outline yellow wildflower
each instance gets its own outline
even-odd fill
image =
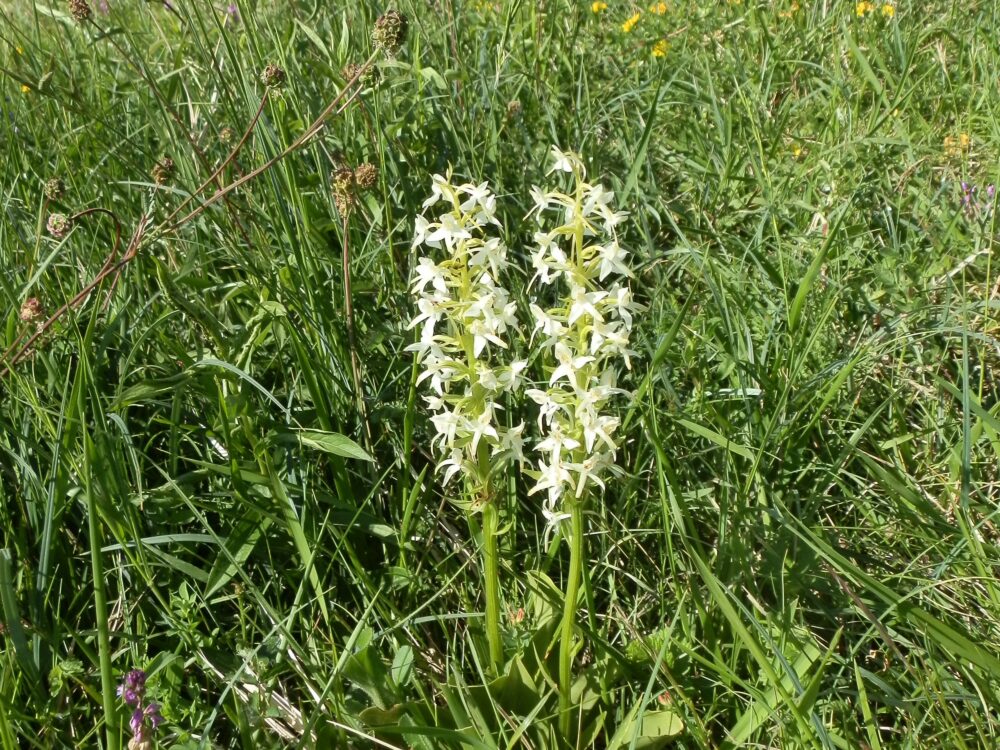
[[[796,12],[800,9],[799,3],[793,0],[793,1],[787,10],[778,13],[779,18],[792,18]]]
[[[856,4],[855,10],[856,16],[860,18],[865,16],[866,14],[874,12],[875,6],[866,0],[862,0]]]
[[[943,141],[943,148],[946,156],[957,157],[969,149],[971,143],[971,139],[968,133],[963,132],[959,134],[958,138],[951,136],[946,136]]]
[[[667,40],[661,39],[654,44],[652,51],[653,57],[665,57],[669,48],[669,44]]]
[[[607,9],[608,7],[607,3],[598,1],[592,3],[591,8],[593,13],[597,14]]]
[[[641,12],[635,14],[628,19],[622,26],[622,31],[625,33],[630,33],[639,21],[641,16]]]
[[[31,87],[26,84],[22,84],[20,88],[23,94],[27,94],[31,92]]]
[[[890,3],[884,3],[881,8],[881,12],[883,17],[890,18],[894,17],[895,13],[895,7]]]
[[[655,3],[649,6],[649,12],[658,15],[662,15],[666,14],[667,10],[667,5],[664,1],[659,3]]]
[[[792,150],[793,158],[797,160],[801,156],[802,152],[802,147],[798,144],[792,144]]]
[[[18,46],[15,47],[15,50],[18,55],[23,55],[24,51],[22,47],[18,45]]]

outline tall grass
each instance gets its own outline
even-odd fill
[[[996,2],[903,4],[859,18],[853,3],[670,3],[664,15],[615,3],[596,14],[589,3],[399,3],[412,23],[404,50],[377,63],[383,77],[308,142],[174,231],[148,236],[135,256],[53,324],[0,381],[0,748],[124,747],[130,718],[113,689],[126,670],[143,667],[167,723],[158,730],[159,747],[559,747],[556,639],[569,551],[545,533],[537,499],[519,478],[507,483],[498,518],[505,673],[492,678],[478,565],[481,531],[467,525],[439,490],[406,329],[413,223],[434,171],[488,180],[503,198],[505,227],[520,227],[552,143],[581,151],[633,216],[625,238],[640,260],[636,289],[649,308],[637,328],[641,363],[630,376],[638,397],[624,409],[627,475],[587,509],[575,718],[580,747],[994,747],[1000,701],[1000,593],[998,589],[995,215],[985,187],[997,180]],[[122,224],[122,251],[137,226],[162,222],[224,162],[217,181],[191,207],[285,151],[348,83],[341,69],[368,60],[376,5],[238,3],[239,21],[211,3],[110,3],[81,27],[59,2],[0,7],[0,293],[5,303],[2,350],[33,330],[18,311],[33,296],[52,314],[98,276],[115,242],[115,221],[91,213],[62,241],[44,233],[48,214],[108,208]],[[379,183],[345,223],[334,208],[331,173],[365,161],[379,166]],[[263,100],[260,71],[271,62],[288,72],[235,159],[225,162]],[[156,186],[150,171],[163,155],[177,164],[170,184]],[[512,228],[506,240],[524,268],[530,236]],[[67,182],[66,198],[47,202],[41,188],[55,174]],[[348,335],[343,257],[348,257],[355,341]],[[963,207],[961,181],[979,186],[980,208]],[[644,14],[629,34],[620,25],[638,9]],[[512,282],[525,308],[528,276]],[[658,39],[670,41],[665,57],[651,55]]]

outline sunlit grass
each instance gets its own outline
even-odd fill
[[[621,241],[636,254],[635,294],[649,309],[636,320],[618,463],[626,470],[588,510],[575,661],[580,747],[626,747],[654,724],[675,747],[990,747],[996,744],[1000,637],[997,528],[998,366],[994,248],[998,142],[996,3],[556,3],[399,4],[411,23],[406,44],[393,58],[375,52],[369,35],[384,7],[263,3],[108,3],[81,27],[62,3],[0,7],[0,290],[4,303],[0,462],[0,748],[103,747],[128,744],[130,708],[109,692],[134,667],[148,672],[147,694],[162,707],[157,747],[399,747],[559,747],[558,633],[570,557],[524,477],[511,474],[497,492],[503,676],[493,679],[480,565],[482,530],[453,507],[435,475],[432,435],[409,345],[413,227],[433,175],[453,168],[457,181],[491,181],[512,259],[511,293],[525,313],[531,300],[530,186],[544,183],[550,145],[577,150],[632,216]],[[311,137],[297,143],[370,57],[381,75]],[[376,166],[376,180],[342,215],[336,204],[335,175]],[[536,404],[522,398],[508,418],[535,423]],[[265,97],[265,66],[280,66],[287,79]],[[51,232],[53,214],[74,217],[72,230]],[[275,162],[236,190],[229,185]],[[66,190],[45,195],[54,176]]]

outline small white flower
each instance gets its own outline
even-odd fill
[[[426,343],[430,343],[433,338],[436,324],[441,320],[444,310],[439,304],[432,300],[426,297],[418,300],[418,309],[420,314],[413,319],[408,326],[408,330],[423,322],[424,326],[421,333],[421,342]]]
[[[614,197],[613,191],[606,190],[602,184],[598,183],[589,187],[585,192],[585,199],[583,204],[582,213],[585,216],[589,216],[600,208],[608,209],[607,208]]]
[[[447,179],[439,174],[434,174],[432,178],[431,196],[423,202],[423,208],[427,208],[434,205],[445,196],[446,191],[450,194],[452,189]]]
[[[571,304],[567,322],[571,326],[580,318],[585,315],[589,315],[592,320],[603,321],[603,316],[595,305],[609,295],[607,291],[593,292],[587,292],[585,287],[575,284],[572,286],[570,298]]]
[[[530,495],[544,490],[548,492],[550,503],[555,504],[560,498],[566,486],[573,483],[571,474],[563,465],[557,456],[547,463],[543,458],[538,464],[539,477],[537,482],[529,491]]]
[[[471,252],[468,261],[468,266],[472,268],[489,268],[493,277],[498,277],[500,273],[507,265],[506,255],[508,250],[499,238],[492,238],[484,242],[479,247]]]
[[[450,250],[459,240],[472,238],[471,232],[451,213],[441,215],[439,224],[430,224],[434,229],[426,236],[426,244],[438,248],[442,239]]]
[[[561,322],[533,303],[530,306],[530,310],[535,320],[535,324],[532,336],[534,338],[534,333],[540,330],[547,338],[542,344],[543,347],[548,347],[565,334],[566,329]]]
[[[553,371],[550,377],[550,385],[554,384],[563,377],[575,387],[577,383],[577,373],[585,366],[594,361],[594,357],[586,355],[574,357],[572,352],[567,345],[559,341],[555,346],[555,355],[558,365]]]
[[[608,298],[604,301],[611,306],[618,316],[624,323],[627,329],[631,329],[633,320],[632,315],[633,312],[641,312],[645,307],[634,302],[632,296],[630,289],[619,284],[615,284],[610,291]]]
[[[508,367],[503,369],[497,377],[497,387],[501,390],[508,392],[517,392],[523,379],[521,375],[526,368],[528,363],[522,360],[512,362]]]
[[[439,463],[436,468],[439,472],[444,470],[443,484],[447,485],[454,476],[465,468],[464,453],[462,449],[458,448],[453,448],[450,453],[449,458]]]
[[[492,424],[494,416],[494,407],[492,403],[487,403],[478,417],[474,420],[466,420],[465,426],[471,433],[471,441],[470,445],[472,455],[476,455],[477,448],[480,441],[484,436],[499,440],[499,436],[496,429]]]
[[[512,459],[520,463],[524,463],[525,457],[523,450],[524,445],[523,434],[526,423],[522,422],[516,426],[505,431],[500,437],[500,444],[494,448],[494,454],[502,452],[508,453]]]
[[[427,230],[430,226],[429,222],[422,216],[418,215],[415,219],[415,228],[414,239],[412,243],[413,248],[426,243]]]
[[[415,269],[415,278],[412,284],[412,289],[416,292],[423,292],[427,284],[431,284],[432,288],[442,295],[447,296],[449,291],[444,271],[428,257],[421,257]]]
[[[563,152],[555,146],[552,146],[550,152],[554,160],[553,165],[548,172],[551,173],[557,171],[572,173],[576,170],[583,176],[584,169],[582,162],[577,155],[570,152]]]
[[[538,422],[541,429],[543,421],[548,424],[552,422],[554,415],[563,407],[555,400],[550,392],[537,389],[527,389],[524,394],[537,403],[540,407]]]
[[[581,445],[579,441],[563,433],[562,429],[558,424],[554,424],[550,430],[547,437],[543,440],[537,443],[536,448],[538,451],[547,453],[552,457],[551,461],[555,462],[559,460],[564,451],[571,452]]]
[[[450,450],[453,448],[458,430],[463,420],[459,415],[452,411],[446,409],[430,417],[431,421],[438,433],[434,440],[443,448]]]
[[[631,277],[633,273],[625,263],[628,254],[619,244],[616,239],[598,248],[598,254],[600,259],[599,270],[599,281],[604,281],[606,277],[613,273]]]
[[[537,214],[536,218],[540,221],[542,220],[541,214],[549,208],[550,204],[550,199],[538,186],[532,186],[529,191],[529,194],[532,199],[534,206],[528,215],[529,217],[533,214]]]

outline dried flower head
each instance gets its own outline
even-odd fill
[[[173,160],[167,156],[162,156],[156,163],[151,171],[151,175],[154,181],[158,185],[164,185],[170,182],[176,173],[176,166]]]
[[[341,167],[333,174],[332,183],[335,205],[342,216],[347,216],[356,204],[356,189],[357,185],[354,171],[348,167]]]
[[[44,193],[47,198],[52,201],[57,201],[65,196],[66,188],[64,181],[58,177],[52,177],[45,182],[44,189]]]
[[[408,21],[404,15],[394,10],[389,10],[377,19],[372,34],[372,40],[375,47],[382,50],[389,56],[395,55],[405,42],[408,30]]]
[[[73,18],[79,23],[83,23],[89,20],[92,15],[92,11],[86,0],[69,0],[69,11]]]
[[[19,313],[20,320],[27,323],[33,323],[42,319],[45,315],[43,306],[40,300],[35,297],[31,297],[24,302],[21,307]]]
[[[379,68],[371,64],[366,68],[361,65],[350,63],[342,68],[341,75],[346,82],[352,81],[360,73],[358,80],[362,87],[375,87],[381,82],[381,73]]]
[[[360,190],[369,190],[376,184],[378,177],[378,171],[377,167],[370,163],[363,163],[356,168],[354,172],[354,180]]]
[[[229,145],[236,139],[236,131],[231,126],[224,126],[219,133],[219,139],[222,144]]]
[[[261,73],[260,78],[263,84],[269,88],[277,88],[282,86],[286,79],[286,72],[278,66],[273,64],[268,64]]]
[[[72,219],[61,213],[54,213],[49,216],[47,223],[47,230],[55,239],[62,239],[67,236],[72,228]]]
[[[506,110],[506,119],[509,121],[515,121],[519,119],[523,112],[523,106],[519,100],[513,100],[508,102]]]

